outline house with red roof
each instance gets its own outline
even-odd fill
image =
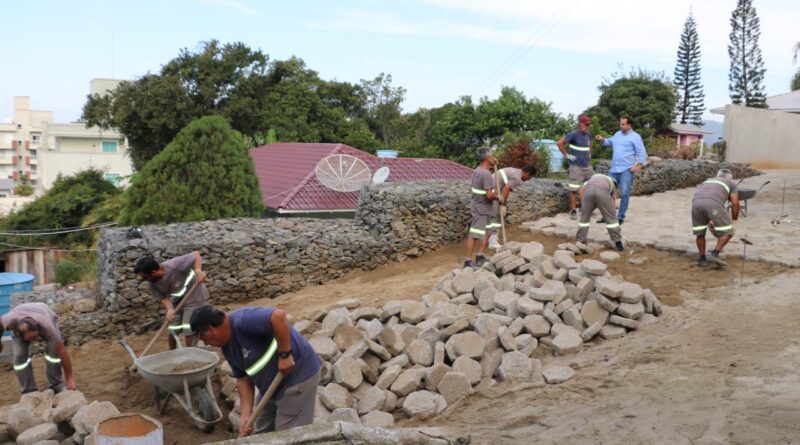
[[[340,154],[353,156],[364,162],[373,174],[381,167],[388,167],[390,173],[385,182],[404,182],[439,179],[468,180],[472,177],[472,169],[449,160],[420,158],[382,158],[344,144],[330,143],[273,143],[251,149],[250,154],[255,166],[265,207],[270,213],[284,215],[325,216],[345,217],[353,214],[358,206],[360,191],[348,192],[335,191],[320,183],[315,174],[315,168],[320,160],[328,156]]]

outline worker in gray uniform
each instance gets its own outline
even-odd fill
[[[488,241],[488,247],[491,249],[499,249],[501,245],[498,240],[498,232],[502,228],[500,214],[502,211],[504,218],[509,195],[516,187],[527,181],[537,174],[537,169],[535,165],[531,164],[520,168],[508,167],[498,170],[493,177],[493,181],[497,182],[497,175],[499,175],[500,183],[499,200],[493,202],[493,214],[487,229],[491,234]]]
[[[602,174],[595,174],[587,181],[586,181],[580,190],[581,208],[581,213],[578,225],[577,240],[582,243],[586,244],[591,216],[595,209],[599,209],[611,239],[614,244],[617,251],[622,251],[623,249],[620,224],[616,216],[616,212],[614,200],[614,193],[617,186],[616,182],[612,177]]]
[[[487,261],[483,253],[488,241],[487,228],[493,213],[493,201],[499,200],[498,194],[494,191],[495,184],[492,178],[492,174],[489,169],[497,162],[489,148],[480,148],[476,156],[480,165],[474,170],[471,182],[470,221],[464,267],[474,268],[479,267]],[[476,261],[472,262],[472,256],[477,243]]]
[[[737,186],[729,169],[720,169],[715,177],[707,180],[698,187],[693,197],[691,213],[693,234],[695,235],[699,254],[698,266],[705,267],[711,262],[720,266],[726,266],[725,261],[720,258],[720,253],[724,247],[730,240],[734,234],[733,221],[737,221],[740,208]],[[706,257],[706,242],[705,238],[706,232],[710,228],[717,241],[715,248]],[[725,204],[730,199],[732,216],[726,211]]]

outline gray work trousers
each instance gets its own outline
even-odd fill
[[[32,360],[29,354],[29,342],[16,335],[13,336],[14,368],[19,381],[22,394],[39,390],[38,389],[34,378]],[[62,379],[62,371],[61,360],[56,350],[55,346],[48,343],[44,358],[46,363],[46,374],[49,384],[49,388],[57,393],[66,389]]]
[[[614,242],[621,241],[621,229],[617,218],[613,195],[608,190],[599,188],[590,188],[585,191],[581,207],[581,213],[578,226],[577,239],[579,242],[586,243],[589,229],[591,216],[595,209],[599,209],[602,216],[611,239]]]
[[[286,388],[280,401],[270,400],[267,405],[254,422],[254,434],[268,432],[278,431],[311,424],[314,419],[317,388],[321,378],[321,369],[316,374],[297,384]],[[260,399],[260,395],[255,402],[256,406]]]

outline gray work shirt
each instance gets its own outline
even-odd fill
[[[586,190],[591,189],[597,188],[613,192],[616,186],[613,180],[608,176],[601,174],[594,174],[589,180],[584,183]]]
[[[736,183],[732,180],[724,178],[719,178],[717,177],[708,179],[698,187],[692,199],[709,199],[717,202],[723,206],[733,193],[738,193],[738,189]]]
[[[506,167],[498,171],[500,178],[501,190],[506,184],[510,186],[511,191],[512,190],[523,183],[522,176],[522,170],[517,168],[510,167]],[[493,174],[493,181],[496,181]]]
[[[7,330],[11,331],[13,335],[19,337],[19,321],[25,318],[30,318],[39,325],[39,334],[50,346],[54,347],[63,342],[62,337],[57,325],[57,315],[46,304],[37,302],[20,304],[1,317],[3,325]]]
[[[477,214],[482,215],[491,215],[493,206],[491,201],[485,192],[495,187],[495,183],[493,179],[492,174],[489,170],[479,166],[474,170],[471,183],[472,188],[471,195],[471,210]]]
[[[150,283],[150,289],[153,297],[156,301],[160,301],[165,298],[172,298],[174,305],[191,289],[195,282],[194,263],[195,259],[194,252],[165,261],[160,264],[164,269],[164,275],[160,280]],[[194,291],[187,305],[200,305],[208,301],[209,297],[208,291],[205,285],[201,283]]]

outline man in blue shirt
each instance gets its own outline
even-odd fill
[[[239,432],[242,437],[255,433],[282,430],[313,423],[317,388],[320,380],[321,361],[311,346],[289,323],[283,310],[274,308],[246,307],[226,313],[209,306],[202,306],[192,314],[190,323],[192,331],[207,344],[221,348],[232,370],[240,397],[241,413]],[[263,411],[259,415],[254,424],[254,428],[245,428],[256,402],[254,388],[258,387],[260,394],[264,395],[278,371],[285,377]]]
[[[626,215],[634,176],[635,172],[639,170],[647,159],[647,155],[643,141],[640,135],[633,130],[633,122],[630,116],[625,115],[620,118],[620,129],[612,137],[607,139],[600,135],[595,136],[597,140],[602,142],[604,146],[612,146],[613,152],[611,167],[608,175],[618,182],[621,199],[618,214],[619,225],[623,223]]]

